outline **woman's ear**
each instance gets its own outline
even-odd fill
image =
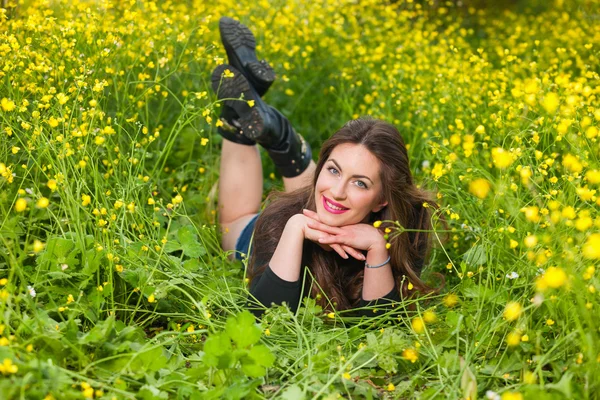
[[[379,212],[380,211],[388,205],[388,202],[387,201],[379,205],[371,211],[375,212]]]

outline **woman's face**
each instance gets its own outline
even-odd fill
[[[367,222],[370,213],[380,211],[388,202],[378,203],[382,189],[382,183],[380,179],[380,162],[374,155],[363,146],[358,144],[345,143],[335,147],[326,161],[318,177],[315,190],[316,211],[322,223],[332,226],[342,226]]]

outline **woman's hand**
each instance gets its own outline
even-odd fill
[[[352,247],[335,243],[329,244],[320,243],[319,239],[329,236],[328,232],[322,230],[310,225],[313,222],[319,222],[318,218],[315,212],[314,216],[318,219],[315,219],[304,214],[296,214],[290,219],[298,228],[302,230],[305,239],[311,240],[322,248],[327,251],[336,251],[343,259],[348,259],[348,255],[362,261],[366,260],[366,257],[361,253]],[[333,229],[337,229],[321,223],[322,228]]]
[[[381,231],[369,224],[362,223],[337,227],[331,227],[320,222],[316,213],[307,209],[303,210],[304,215],[311,219],[307,226],[311,229],[326,232],[327,235],[317,238],[318,243],[332,245],[337,244],[343,246],[352,248],[356,250],[366,250],[367,252],[374,249],[378,250],[385,249],[386,242]]]

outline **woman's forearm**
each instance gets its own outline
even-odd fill
[[[302,220],[294,216],[288,220],[284,229],[276,249],[269,263],[271,269],[277,276],[286,281],[293,282],[298,281],[300,276],[302,253],[304,238],[304,233],[302,229]]]
[[[387,264],[378,268],[365,268],[362,294],[362,298],[367,301],[377,299],[389,293],[394,287],[395,284],[390,262]],[[386,261],[390,253],[385,248],[385,246],[381,246],[368,251],[366,260],[369,265],[377,265]]]

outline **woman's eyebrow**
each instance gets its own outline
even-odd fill
[[[353,175],[352,177],[368,179],[373,185],[374,183],[368,176],[360,175]],[[336,166],[340,172],[342,172],[342,168],[339,165],[335,160],[335,159],[330,158],[332,159],[327,160],[333,162]]]

